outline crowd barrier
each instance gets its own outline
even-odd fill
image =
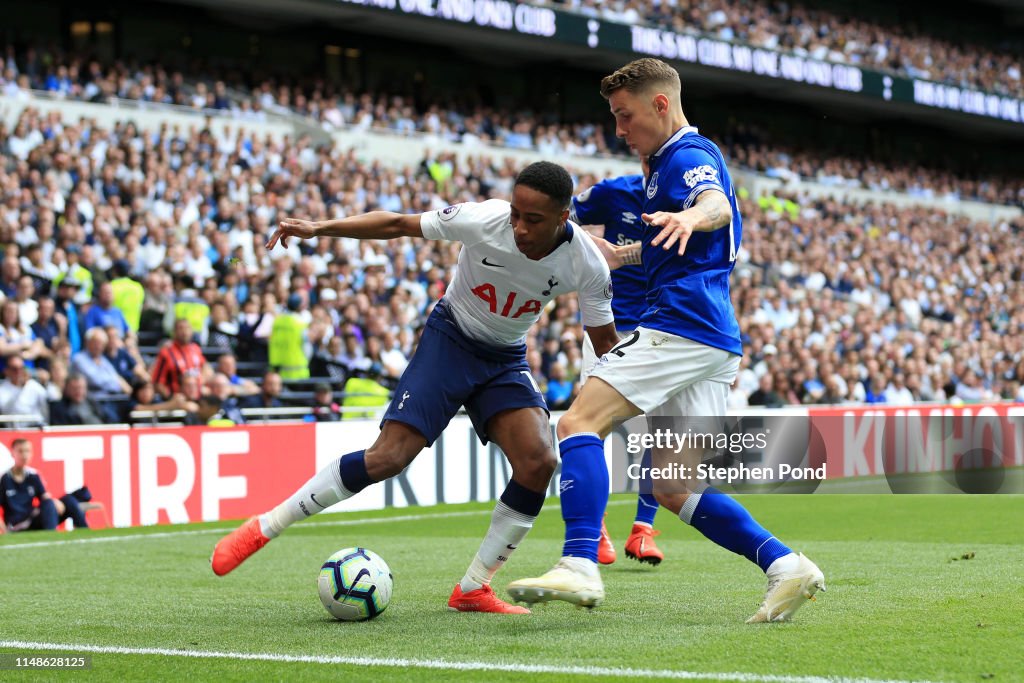
[[[32,466],[39,470],[49,490],[58,495],[87,484],[96,500],[105,504],[111,524],[117,527],[244,518],[271,508],[338,455],[369,446],[379,432],[376,420],[347,420],[334,423],[267,424],[224,428],[184,427],[135,430],[124,428],[55,432],[4,432],[0,449],[0,473],[11,466],[10,442],[24,436],[35,445]],[[967,453],[983,452],[988,461],[1009,467],[1024,465],[1024,404],[954,406],[797,408],[756,414],[796,420],[798,424],[814,426],[818,435],[809,448],[808,465],[827,457],[828,479],[953,470]],[[333,511],[355,511],[407,506],[496,500],[512,474],[502,452],[492,444],[481,446],[467,417],[457,416],[434,445],[424,451],[400,477],[371,486],[356,497],[334,506]],[[606,457],[612,465],[612,453],[622,436],[621,431],[606,442]],[[548,494],[558,495],[557,472]]]

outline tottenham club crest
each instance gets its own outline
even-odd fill
[[[659,172],[655,171],[651,176],[648,182],[646,190],[646,195],[648,199],[653,199],[656,194],[658,190],[658,186]]]

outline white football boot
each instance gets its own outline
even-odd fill
[[[768,584],[764,599],[759,609],[746,623],[788,622],[794,613],[808,600],[814,600],[817,592],[826,590],[824,575],[818,567],[800,552],[796,567],[792,570],[778,570],[773,572],[771,566],[767,574]]]
[[[602,580],[596,570],[593,576],[588,575],[574,565],[575,558],[562,558],[552,569],[540,577],[521,579],[510,583],[507,590],[514,600],[529,603],[547,602],[553,600],[565,601],[581,607],[594,608],[603,601],[605,594]]]

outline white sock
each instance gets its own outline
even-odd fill
[[[561,558],[560,563],[588,576],[589,577],[595,577],[599,576],[599,572],[597,563],[587,558],[571,556]]]
[[[285,501],[259,517],[262,533],[269,538],[274,538],[290,525],[307,517],[314,515],[331,506],[354,495],[345,488],[341,481],[340,466],[340,457],[322,469]]]
[[[463,593],[478,589],[485,585],[489,585],[494,575],[508,559],[513,551],[525,537],[533,525],[536,518],[516,511],[499,500],[494,510],[490,527],[477,553],[460,583]]]

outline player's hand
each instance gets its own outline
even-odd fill
[[[606,261],[610,270],[614,270],[621,267],[623,263],[615,245],[604,239],[596,236],[590,233],[586,233],[591,238]]]
[[[642,220],[652,226],[662,228],[658,235],[653,238],[651,244],[655,246],[661,245],[663,249],[667,250],[678,243],[678,254],[683,255],[689,239],[693,231],[691,227],[681,220],[678,213],[664,212],[656,212],[652,214],[642,214]]]
[[[317,222],[293,218],[286,218],[279,223],[278,228],[271,237],[266,244],[266,249],[271,250],[280,241],[281,245],[287,249],[288,244],[288,238],[293,236],[302,239],[308,239],[316,236],[317,232]]]

